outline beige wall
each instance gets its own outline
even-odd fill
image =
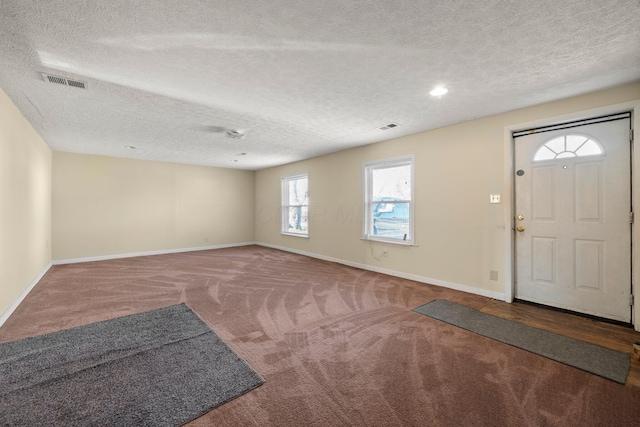
[[[0,89],[0,280],[0,316],[7,311],[36,278],[48,267],[51,261],[51,151],[4,92]]]
[[[505,258],[509,250],[505,239],[505,205],[489,204],[489,194],[504,194],[508,189],[505,184],[505,127],[605,106],[640,99],[640,83],[630,85],[472,121],[279,167],[256,172],[256,241],[353,263],[455,285],[476,290],[487,295],[502,294],[505,290]],[[415,224],[416,246],[411,247],[373,242],[362,241],[361,169],[363,162],[411,154],[415,156]],[[280,176],[303,172],[310,172],[310,234],[308,239],[281,235],[279,227]],[[371,246],[376,257],[387,249],[388,257],[375,260],[371,253]],[[498,271],[498,281],[489,280],[490,269]]]
[[[56,152],[53,155],[53,260],[64,260],[176,249],[226,245],[253,241],[254,191],[254,172],[226,169]]]

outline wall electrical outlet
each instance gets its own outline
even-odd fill
[[[494,194],[490,195],[490,203],[493,204],[497,204],[501,203],[501,198],[500,194]]]

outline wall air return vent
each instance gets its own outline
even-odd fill
[[[86,89],[86,82],[79,81],[77,80],[73,80],[66,78],[45,73],[41,73],[45,81],[51,83],[58,84],[75,87],[77,88]]]
[[[394,128],[400,125],[396,124],[398,123],[389,123],[389,124],[382,126],[377,129],[382,130],[386,130]]]

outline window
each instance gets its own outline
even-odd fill
[[[414,239],[413,232],[413,156],[396,159],[392,159],[368,163],[363,166],[364,200],[364,239],[412,244]]]
[[[282,177],[282,224],[281,233],[286,234],[304,237],[308,237],[308,211],[309,195],[308,188],[309,178],[308,174],[301,174],[290,176]]]
[[[570,134],[554,138],[548,141],[537,150],[534,157],[534,161],[541,161],[565,158],[570,158],[587,156],[602,155],[604,151],[598,142],[587,136],[575,134]]]

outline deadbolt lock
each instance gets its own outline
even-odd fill
[[[516,226],[516,230],[519,232],[522,232],[526,229],[522,226],[518,226],[517,228]]]
[[[522,215],[518,215],[517,218],[518,221],[520,221],[524,220],[524,216]]]

